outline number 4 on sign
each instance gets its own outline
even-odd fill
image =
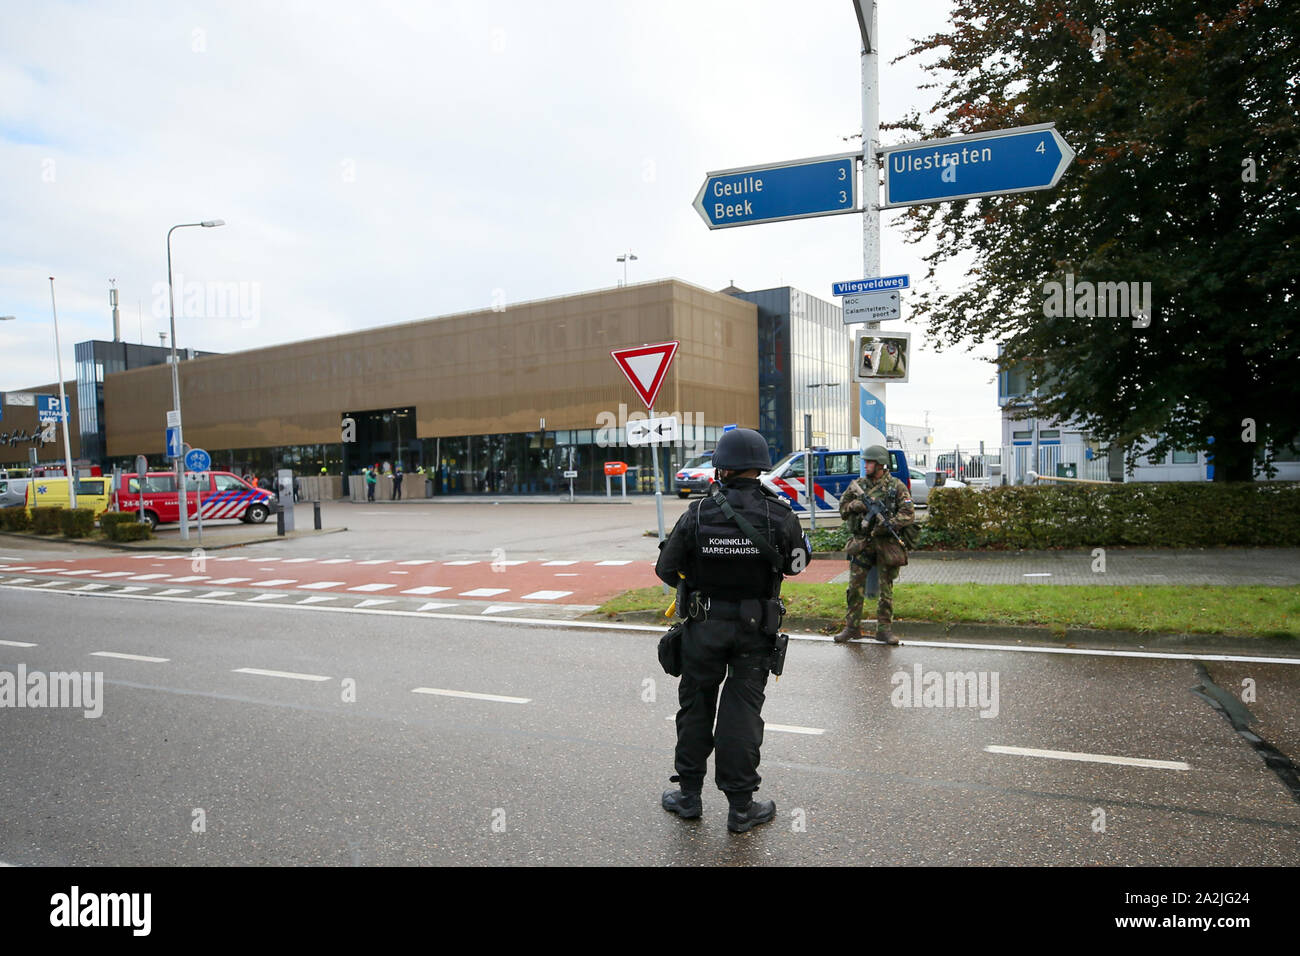
[[[1038,145],[1034,151],[1044,155],[1046,151],[1045,146],[1045,141],[1040,141],[1039,145]]]

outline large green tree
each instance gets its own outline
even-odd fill
[[[1097,438],[1125,447],[1143,436],[1163,436],[1155,453],[1174,448],[1211,450],[1218,480],[1248,480],[1261,448],[1287,446],[1300,435],[1300,331],[1297,327],[1297,283],[1300,279],[1300,195],[1297,112],[1300,72],[1300,6],[1293,0],[1144,0],[957,0],[949,31],[918,40],[902,58],[921,57],[939,95],[933,112],[891,125],[928,139],[1053,121],[1078,155],[1054,190],[910,208],[902,219],[912,242],[933,242],[929,273],[950,260],[974,262],[967,282],[953,294],[924,282],[912,302],[941,346],[1002,342],[1001,368],[1019,367],[1038,391],[1032,414],[1077,422]],[[1152,313],[1145,329],[1124,318],[1047,316],[1045,284],[1069,275],[1081,282],[1151,282]]]

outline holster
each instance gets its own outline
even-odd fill
[[[658,645],[658,656],[660,664],[668,675],[675,677],[680,677],[683,671],[682,658],[682,641],[685,629],[685,622],[679,621],[672,625],[660,641]]]
[[[779,632],[785,610],[784,603],[778,598],[773,599],[748,599],[740,601],[740,622],[748,630],[771,635]]]

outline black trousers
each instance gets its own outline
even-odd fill
[[[677,737],[675,767],[683,792],[701,792],[710,752],[716,750],[715,781],[732,803],[744,806],[762,781],[757,771],[764,727],[761,715],[768,673],[765,663],[773,641],[770,636],[746,630],[735,620],[689,621],[682,642],[683,671],[679,686],[679,709],[676,719]]]

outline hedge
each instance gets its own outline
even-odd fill
[[[925,541],[929,546],[951,548],[1004,548],[1027,549],[1115,546],[1170,547],[1257,546],[1300,546],[1300,484],[1268,482],[1216,483],[1129,483],[1098,485],[1006,486],[982,490],[937,488],[931,491]]]
[[[31,528],[37,535],[51,535],[59,532],[61,525],[61,515],[66,509],[60,506],[42,507],[34,508],[31,513]]]
[[[112,511],[105,511],[99,517],[99,523],[106,536],[110,536],[110,530],[113,525],[124,523],[136,523],[136,515],[132,513]]]
[[[105,531],[110,540],[122,542],[151,539],[153,535],[148,524],[142,524],[132,521],[112,523]]]
[[[29,514],[24,506],[0,509],[0,530],[16,532],[21,532],[29,530],[31,523]]]
[[[77,508],[75,509],[60,509],[59,517],[61,530],[65,537],[74,538],[90,537],[93,533],[95,518],[93,509],[85,508]]]

